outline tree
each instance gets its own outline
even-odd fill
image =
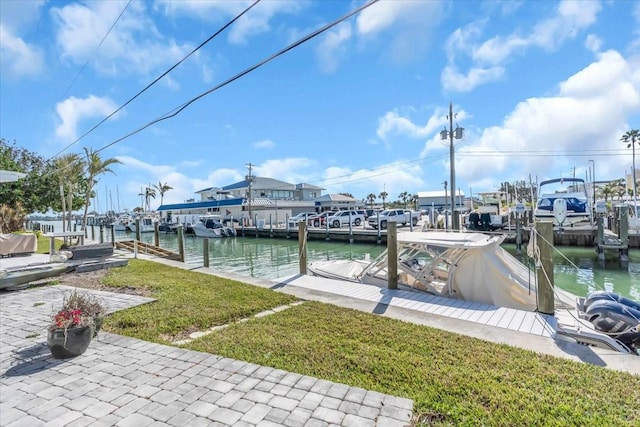
[[[154,189],[150,187],[146,187],[143,192],[142,192],[137,195],[144,197],[145,204],[144,209],[146,212],[150,211],[150,200],[151,198],[155,199],[156,195],[156,193]]]
[[[371,208],[373,209],[373,206],[377,197],[375,194],[371,193],[366,197],[367,202],[369,203]]]
[[[398,196],[400,201],[404,204],[404,207],[406,210],[408,202],[411,200],[411,195],[406,191],[404,191]]]
[[[174,188],[170,186],[167,183],[163,184],[159,181],[158,185],[153,185],[158,191],[160,195],[161,199],[160,204],[161,206],[163,203],[163,198],[165,193],[170,190]]]
[[[82,161],[76,153],[69,153],[59,157],[54,160],[55,172],[58,182],[58,186],[61,204],[62,222],[62,231],[65,231],[67,214],[67,192],[64,187],[68,187],[69,191],[72,187],[70,184],[79,180],[79,176],[71,177],[78,169],[82,169],[82,167],[78,168],[75,164],[82,164]],[[71,215],[71,207],[73,204],[73,194],[71,197],[72,201],[69,207],[69,218]]]
[[[35,153],[17,146],[16,142],[8,143],[4,138],[0,138],[0,169],[26,173],[25,177],[13,182],[0,183],[0,204],[16,208],[19,203],[26,214],[38,212],[45,212],[57,205],[58,195],[56,186],[52,184],[54,165],[52,161],[47,160]]]
[[[388,197],[388,193],[386,191],[382,191],[379,195],[378,197],[382,199],[383,203],[383,210],[386,209],[386,198]]]
[[[98,153],[89,148],[84,147],[86,158],[85,162],[87,175],[86,179],[85,198],[85,205],[82,226],[85,231],[87,227],[87,221],[88,209],[94,186],[98,182],[96,178],[100,175],[108,172],[115,173],[110,169],[110,165],[122,163],[120,161],[114,158],[110,158],[103,161]]]
[[[637,194],[636,174],[635,161],[635,147],[636,143],[640,144],[640,130],[634,129],[626,132],[620,139],[622,142],[627,144],[627,148],[632,148],[632,163],[633,171],[632,169],[633,188],[634,194]]]

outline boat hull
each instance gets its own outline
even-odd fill
[[[50,264],[46,264],[31,266],[15,270],[0,270],[0,289],[5,289],[56,276],[66,272],[69,267],[64,263],[52,263]]]

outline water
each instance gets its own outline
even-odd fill
[[[557,286],[579,296],[586,296],[590,291],[607,289],[635,300],[640,300],[640,250],[629,250],[629,262],[622,263],[612,255],[604,261],[599,261],[594,248],[562,247],[554,256],[554,281]],[[209,239],[209,259],[211,268],[264,279],[273,279],[299,272],[298,242],[296,238],[290,239],[275,239],[248,237]],[[307,252],[309,262],[318,260],[375,258],[386,248],[382,245],[354,244],[343,242],[308,241]],[[188,235],[185,238],[185,250],[186,262],[194,267],[203,265],[203,239]],[[176,234],[159,233],[160,246],[167,249],[177,252],[178,248]],[[135,238],[134,233],[116,233],[116,241]],[[141,233],[142,242],[154,243],[154,233]],[[56,231],[62,231],[61,222],[48,222],[54,225]],[[504,245],[511,253],[515,253],[515,245]],[[531,265],[525,254],[522,260],[526,265]],[[105,229],[105,238],[110,240],[110,232]],[[96,240],[100,237],[96,226]]]

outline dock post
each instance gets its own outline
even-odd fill
[[[604,249],[603,244],[604,246],[604,219],[602,215],[598,215],[597,220],[597,226],[596,243],[595,241],[598,260],[601,261],[605,259]]]
[[[325,217],[325,226],[326,234],[325,241],[330,241],[330,233],[329,229],[330,227],[328,219],[328,214],[326,219]]]
[[[99,229],[100,243],[104,243],[104,225],[100,224]]]
[[[177,226],[177,236],[179,253],[180,259],[178,259],[182,262],[185,262],[185,256],[184,241],[183,224],[182,226],[181,224]]]
[[[95,241],[95,226],[93,223],[91,226],[91,240],[94,241]],[[86,229],[85,232],[85,237],[87,237],[86,233]]]
[[[245,237],[245,221],[244,214],[242,214],[240,220],[241,218],[241,229],[242,237]]]
[[[629,239],[628,228],[628,211],[629,207],[627,205],[623,205],[619,207],[619,232],[618,237],[620,241],[621,246],[618,252],[619,252],[620,261],[627,262],[628,260],[628,243]]]
[[[154,242],[156,247],[158,247],[160,246],[159,241],[159,222],[155,221],[154,224]]]
[[[285,214],[285,235],[286,239],[288,239],[290,238],[289,229],[289,214]]]
[[[299,270],[301,275],[307,275],[307,256],[306,223],[300,222],[298,225],[298,232],[299,254]]]
[[[134,258],[137,259],[138,255],[138,241],[136,240],[134,240],[133,244],[134,242],[133,248],[134,248],[133,252],[134,254]]]
[[[397,244],[397,222],[387,222],[387,261],[388,289],[397,289],[398,285],[398,260],[397,255],[398,251]]]
[[[258,229],[257,218],[257,214],[254,214],[254,223],[256,238],[258,237]]]
[[[273,238],[273,228],[272,219],[272,215],[270,212],[269,217],[269,222],[270,234],[270,238]]]
[[[115,249],[115,226],[112,224],[110,227],[110,232],[112,245]]]
[[[521,255],[522,253],[522,216],[516,213],[516,255]]]
[[[554,293],[553,284],[554,280],[553,265],[553,251],[552,244],[554,236],[553,231],[553,221],[537,221],[533,232],[539,233],[537,239],[540,256],[540,261],[541,267],[538,268],[537,275],[537,295],[538,311],[547,314],[554,314]]]
[[[203,241],[203,263],[204,267],[208,268],[209,266],[209,240],[210,239],[206,238]]]
[[[349,233],[350,237],[349,238],[349,242],[352,243],[354,242],[353,233],[353,225],[351,220],[351,216],[350,214],[349,223]]]
[[[140,241],[141,239],[141,233],[140,222],[140,218],[136,218],[135,222],[136,226],[136,240]]]

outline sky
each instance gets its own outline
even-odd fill
[[[342,21],[344,16],[367,3],[360,0],[261,0],[232,23],[254,1],[67,1],[1,0],[0,5],[0,137],[48,158],[89,148],[121,162],[99,178],[94,206],[98,211],[132,209],[143,204],[139,195],[148,185],[166,184],[174,188],[164,195],[164,204],[199,198],[195,191],[228,185],[253,175],[319,186],[327,193],[347,192],[359,199],[385,191],[395,201],[401,192],[442,191],[446,180],[451,189],[450,140],[442,141],[440,131],[450,129],[449,108],[453,110],[452,127],[464,128],[463,138],[454,140],[455,187],[466,195],[499,189],[500,183],[574,176],[598,181],[622,178],[633,169],[633,154],[619,138],[630,129],[640,129],[640,1],[458,1],[380,0]],[[150,206],[160,206],[159,194]]]

